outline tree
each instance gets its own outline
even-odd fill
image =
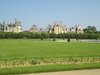
[[[50,38],[53,38],[53,41],[56,41],[56,36],[58,36],[54,33],[51,33],[50,36]]]
[[[70,42],[70,36],[67,41],[68,42]]]
[[[87,28],[87,32],[90,33],[95,33],[97,31],[95,26],[88,26]],[[85,28],[85,30],[86,30],[86,29]]]

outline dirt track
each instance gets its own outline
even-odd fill
[[[100,75],[100,69],[94,69],[92,70],[81,70],[71,71],[67,71],[55,72],[43,73],[31,74],[23,74],[26,75]]]

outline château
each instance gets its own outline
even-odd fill
[[[62,22],[63,21],[54,21],[53,24],[50,25],[50,24],[46,27],[48,28],[43,29],[45,28],[38,28],[37,25],[32,25],[29,31],[28,29],[28,32],[38,33],[42,32],[51,33],[59,34],[60,33],[85,33],[83,31],[83,27],[82,29],[81,25],[76,25],[73,27],[69,28],[63,25]],[[16,19],[15,18],[15,23],[10,22],[12,23],[6,23],[5,19],[3,23],[0,23],[0,32],[12,32],[16,33],[23,32],[22,28],[21,21],[20,21]]]
[[[0,31],[3,32],[12,32],[17,33],[22,32],[22,28],[21,21],[19,21],[16,19],[15,18],[15,23],[10,22],[12,23],[6,23],[5,19],[2,25],[0,22]]]

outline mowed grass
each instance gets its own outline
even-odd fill
[[[5,61],[5,62],[7,65],[6,61],[18,60],[22,60],[39,59],[43,59],[47,58],[45,59],[59,58],[76,57],[100,57],[100,43],[87,43],[73,42],[67,43],[69,42],[59,42],[47,40],[42,40],[44,41],[39,40],[35,40],[31,39],[32,40],[25,39],[27,40],[21,39],[17,40],[9,39],[3,39],[5,40],[0,40],[0,61]],[[61,71],[72,70],[89,69],[100,68],[100,64],[99,62],[95,63],[97,62],[94,62],[90,63],[82,63],[76,64],[78,63],[67,64],[63,64],[43,65],[27,67],[18,67],[4,68],[0,68],[0,75],[15,74],[20,74],[33,73],[46,72]]]
[[[21,39],[17,40],[8,39],[4,40],[0,40],[0,60],[19,60],[26,59],[41,58],[65,58],[69,56],[75,57],[76,56],[87,56],[85,57],[90,56],[94,57],[96,56],[100,56],[100,44],[98,43],[88,43],[72,42],[71,43],[65,42],[57,42],[51,41],[31,40],[23,40]]]

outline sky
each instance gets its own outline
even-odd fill
[[[40,28],[46,28],[48,24],[53,24],[53,21],[62,21],[63,25],[67,25],[65,26],[70,27],[77,25],[81,25],[83,28],[87,28],[86,27],[91,25],[92,26],[96,26],[98,31],[99,29],[100,31],[100,0],[0,0],[0,23],[2,23],[5,19],[7,23],[14,22],[15,18],[16,18],[22,22],[23,30],[29,30],[30,27],[34,24],[35,24]]]

